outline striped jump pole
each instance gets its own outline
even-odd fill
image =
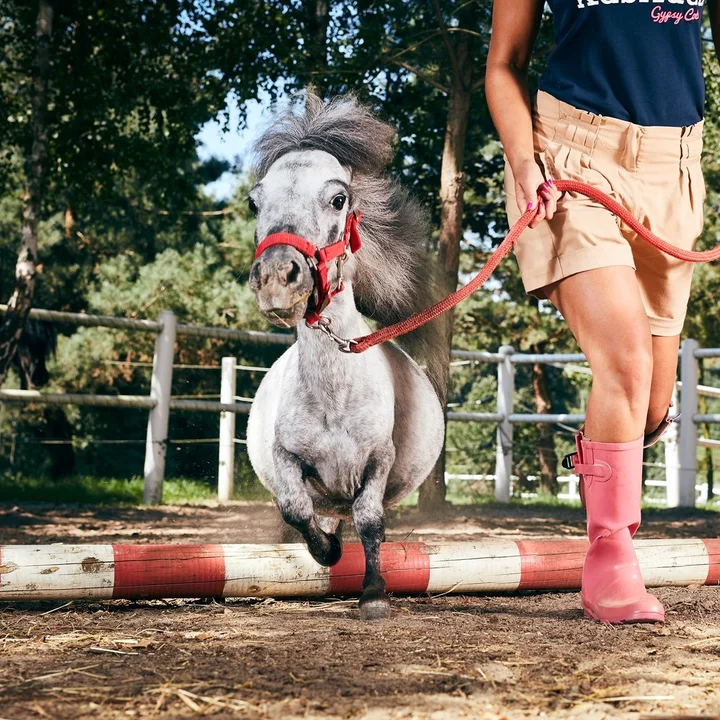
[[[301,544],[269,545],[58,545],[0,545],[0,600],[11,601],[89,599],[111,599],[229,597],[315,597],[359,595],[364,571],[364,554],[360,544],[346,544],[341,561],[332,568],[320,567]],[[475,542],[418,543],[387,543],[382,546],[381,567],[389,592],[408,594],[441,593],[490,593],[526,590],[574,590],[580,588],[582,565],[588,545],[586,540],[510,540],[488,539]],[[720,539],[639,540],[635,543],[646,586],[720,585]]]

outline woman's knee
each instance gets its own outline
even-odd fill
[[[626,398],[632,406],[638,404],[647,408],[649,401],[653,375],[653,362],[652,345],[650,339],[638,338],[631,343],[619,343],[610,345],[594,359],[592,366],[594,378],[593,382],[602,386],[614,394]]]

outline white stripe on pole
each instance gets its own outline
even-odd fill
[[[144,504],[161,504],[166,460],[174,350],[177,322],[174,313],[164,310],[160,315],[159,322],[162,327],[161,333],[157,334],[151,384],[151,397],[157,402],[149,414],[146,443],[146,450],[144,470]]]
[[[88,545],[80,546],[68,545],[20,546],[7,545],[2,547],[2,589],[1,596],[3,600],[25,600],[91,598],[108,599],[113,597],[114,575],[114,555],[112,545]]]
[[[480,543],[446,543],[439,545],[428,544],[428,551],[430,555],[430,573],[428,592],[447,592],[451,587],[455,593],[486,591],[491,588],[495,591],[513,591],[518,588],[521,578],[521,560],[519,548],[514,541],[485,539]]]
[[[235,414],[228,412],[220,412],[219,448],[218,487],[218,498],[220,502],[226,502],[232,499],[234,486],[235,464]],[[221,380],[221,393],[220,402],[228,404],[234,403],[236,392],[236,357],[224,357],[222,361]]]
[[[224,545],[226,582],[223,597],[235,597],[318,596],[326,596],[330,582],[330,571],[313,560],[304,543],[275,545]]]
[[[658,540],[633,540],[646,586],[650,587],[700,585],[704,584],[708,575],[709,559],[707,548],[701,539],[675,539],[664,542]]]

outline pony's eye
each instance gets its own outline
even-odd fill
[[[258,210],[257,204],[255,202],[252,197],[248,197],[248,207],[251,213],[255,216],[257,216]]]
[[[340,194],[335,196],[331,202],[335,210],[339,211],[343,209],[345,205],[346,199],[347,199],[345,195]]]

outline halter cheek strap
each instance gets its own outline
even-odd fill
[[[348,252],[354,253],[360,250],[362,244],[358,228],[361,218],[361,212],[350,212],[347,217],[342,239],[330,245],[320,248],[301,236],[288,233],[274,233],[268,236],[258,245],[255,255],[257,260],[267,248],[279,245],[292,246],[307,258],[314,272],[315,278],[316,299],[313,307],[308,309],[305,318],[308,324],[314,325],[320,321],[322,312],[328,305],[333,297],[344,289],[342,268],[348,256]],[[328,276],[328,266],[333,260],[337,260],[338,270],[338,285],[332,289]]]

